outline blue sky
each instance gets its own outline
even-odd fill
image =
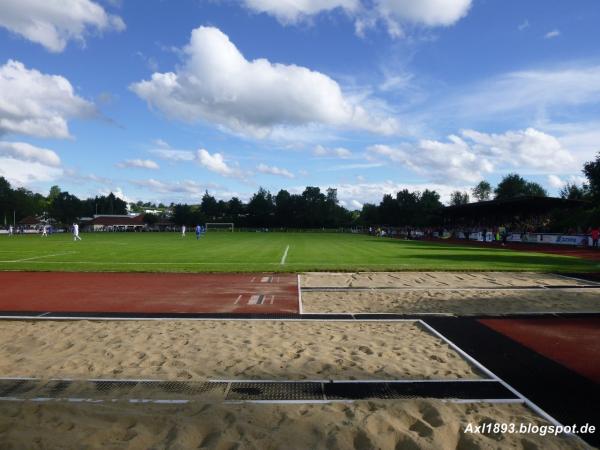
[[[53,183],[83,197],[113,191],[128,200],[197,202],[206,189],[221,199],[235,195],[245,199],[260,186],[275,191],[284,188],[295,192],[307,185],[337,188],[344,205],[354,209],[401,189],[437,189],[445,200],[454,189],[467,190],[483,178],[495,184],[504,174],[515,171],[544,185],[554,195],[565,182],[581,183],[581,165],[600,151],[600,28],[600,6],[596,0],[424,0],[416,3],[406,0],[148,0],[143,3],[131,0],[3,0],[0,4],[0,173],[14,184],[45,193]]]

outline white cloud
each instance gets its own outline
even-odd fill
[[[272,175],[285,177],[290,179],[295,177],[294,174],[287,170],[288,169],[279,168],[275,166],[269,166],[263,163],[262,163],[257,166],[257,171],[264,174],[268,174]]]
[[[451,193],[455,190],[467,190],[470,188],[466,185],[454,185],[430,183],[425,184],[415,183],[399,183],[389,180],[387,181],[368,183],[337,184],[330,187],[337,189],[339,199],[345,201],[347,205],[358,208],[358,204],[371,203],[379,204],[384,194],[390,194],[395,196],[397,192],[405,189],[422,192],[427,189],[436,191],[440,196],[442,201],[449,201]]]
[[[160,193],[188,194],[197,195],[202,195],[206,189],[216,187],[216,185],[210,184],[202,184],[189,180],[184,180],[180,182],[165,182],[151,178],[146,180],[140,180],[130,181],[134,185]]]
[[[366,29],[374,27],[379,22],[383,22],[391,36],[402,36],[404,24],[413,24],[431,27],[438,26],[448,26],[454,24],[468,13],[473,0],[372,0],[368,1],[352,0],[243,0],[244,5],[253,11],[270,14],[285,24],[293,24],[304,21],[310,17],[339,8],[355,19],[355,27],[357,34],[362,35]]]
[[[51,181],[58,178],[62,175],[63,171],[60,158],[54,151],[34,146],[27,143],[19,142],[8,142],[4,141],[0,143],[0,175],[6,178],[12,183],[19,185],[28,185],[33,182],[44,181]]]
[[[526,19],[518,26],[518,30],[521,31],[522,31],[530,27],[530,24],[528,20]]]
[[[134,199],[126,195],[121,187],[116,187],[112,189],[103,189],[98,192],[101,195],[106,196],[112,193],[115,197],[120,199],[126,202],[126,203],[130,203],[134,202]]]
[[[296,23],[310,16],[338,8],[341,8],[349,12],[357,10],[360,5],[360,0],[243,0],[245,6],[254,11],[261,13],[266,13],[276,17],[281,23]]]
[[[479,157],[465,140],[455,135],[450,135],[447,142],[431,140],[422,140],[415,146],[406,144],[396,147],[392,147],[385,145],[370,146],[368,150],[372,156],[384,157],[392,161],[405,166],[433,180],[441,182],[476,182],[492,171],[493,167],[492,163],[484,157]]]
[[[566,183],[565,181],[564,181],[559,177],[553,174],[547,176],[548,183],[552,188],[559,189],[563,187]]]
[[[353,199],[350,204],[351,204],[351,207],[358,210],[362,209],[363,206],[364,205],[355,199]]]
[[[544,37],[546,39],[550,39],[555,38],[561,35],[561,33],[560,31],[555,29],[545,34]]]
[[[572,175],[564,178],[562,178],[554,174],[550,174],[547,178],[547,181],[550,186],[555,189],[561,189],[568,184],[582,185],[587,183],[587,179],[585,177]]]
[[[347,149],[342,147],[332,148],[327,148],[323,146],[319,145],[314,148],[313,153],[315,156],[324,157],[333,157],[343,159],[349,159],[353,157],[353,155],[351,151]]]
[[[17,34],[29,40],[40,44],[53,53],[63,51],[68,41],[73,40],[84,42],[84,38],[90,29],[102,30],[114,30],[121,31],[125,29],[125,24],[120,17],[108,14],[99,4],[89,0],[1,0],[0,5],[0,25]]]
[[[384,17],[394,21],[415,23],[430,26],[448,26],[453,24],[465,16],[468,12],[471,6],[472,0],[421,0],[417,1],[411,0],[375,0],[376,10]]]
[[[452,100],[446,105],[446,109],[454,115],[458,114],[470,117],[495,116],[501,113],[516,112],[529,116],[550,107],[564,107],[588,105],[600,102],[600,65],[573,65],[568,68],[561,68],[512,72],[494,78],[478,85],[468,88],[469,94]]]
[[[160,167],[155,161],[146,159],[131,159],[127,160],[117,163],[117,167],[122,168],[139,168],[155,170],[159,169]]]
[[[532,128],[518,131],[508,131],[502,134],[489,134],[468,130],[462,132],[463,136],[471,140],[474,151],[478,154],[497,161],[498,163],[517,168],[523,168],[558,171],[573,170],[575,161],[570,152],[564,148],[558,139],[550,135]]]
[[[66,138],[70,137],[67,118],[88,116],[94,113],[94,106],[90,103],[76,95],[72,86],[66,78],[56,75],[47,75],[33,69],[27,69],[21,62],[10,60],[0,68],[0,134],[13,133],[40,137],[61,138]]]
[[[431,140],[423,140],[415,145],[405,144],[395,147],[384,145],[371,146],[368,150],[371,158],[385,158],[405,166],[435,181],[451,183],[462,182],[472,183],[480,180],[494,171],[500,169],[538,170],[560,172],[573,172],[575,158],[555,137],[529,127],[527,130],[511,131],[501,134],[488,134],[470,130],[462,131],[461,136],[451,135],[446,142]]]
[[[199,164],[209,170],[225,177],[241,177],[242,175],[240,171],[231,167],[226,163],[222,154],[216,153],[210,154],[206,149],[199,149],[196,154]]]
[[[24,161],[43,164],[46,165],[56,167],[60,166],[61,162],[59,156],[54,151],[34,146],[27,143],[19,142],[0,142],[0,155],[17,159]]]
[[[195,156],[192,151],[171,149],[153,149],[149,151],[159,158],[175,162],[190,161],[195,160]]]
[[[174,72],[154,73],[150,79],[131,84],[130,89],[149,104],[170,117],[189,122],[205,121],[244,135],[259,138],[265,138],[282,128],[316,125],[361,129],[384,134],[391,134],[397,131],[397,121],[388,117],[379,117],[368,111],[358,102],[343,93],[338,83],[326,75],[300,66],[272,63],[265,59],[248,61],[224,33],[214,27],[201,27],[193,30],[190,42],[183,50],[184,64]]]

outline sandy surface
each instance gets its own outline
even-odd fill
[[[301,287],[393,287],[404,288],[408,287],[417,288],[486,288],[556,286],[594,284],[591,282],[567,278],[552,274],[535,273],[487,272],[458,273],[448,272],[362,272],[358,273],[306,273],[301,276]]]
[[[520,404],[457,404],[415,399],[400,401],[362,401],[349,404],[340,403],[311,405],[237,404],[139,405],[116,403],[111,404],[23,403],[0,402],[0,449],[186,449],[190,448],[223,449],[417,449],[421,448],[436,449],[574,449],[587,448],[579,441],[564,437],[506,434],[467,434],[463,432],[468,423],[476,425],[487,423],[544,424],[531,412]]]
[[[576,290],[539,290],[533,291],[511,290],[471,290],[467,291],[451,290],[373,290],[346,292],[303,292],[302,296],[304,313],[328,312],[375,313],[417,314],[422,313],[444,313],[460,315],[495,314],[511,314],[523,312],[600,312],[600,289],[578,289]]]
[[[3,321],[0,330],[0,377],[77,378],[134,378],[176,380],[237,379],[434,379],[477,378],[476,371],[445,343],[424,330],[417,322],[373,323],[348,322],[219,321]]]

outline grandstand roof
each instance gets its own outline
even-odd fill
[[[43,222],[39,218],[32,216],[27,216],[19,221],[18,223],[21,225],[37,225]]]

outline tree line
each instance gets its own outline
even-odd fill
[[[51,218],[59,224],[68,225],[82,217],[90,217],[96,214],[127,214],[127,203],[113,194],[93,197],[82,200],[66,191],[62,191],[58,186],[52,186],[47,196],[33,192],[23,187],[13,188],[4,177],[0,177],[0,218],[4,225],[11,224],[29,216],[33,216],[47,219]]]
[[[233,222],[238,227],[291,228],[332,228],[379,225],[418,227],[426,227],[438,225],[443,206],[439,193],[433,190],[416,191],[402,190],[393,195],[385,194],[379,203],[365,203],[360,211],[351,211],[340,204],[336,189],[328,188],[323,193],[319,187],[307,186],[301,194],[295,194],[283,189],[275,194],[261,188],[246,202],[234,197],[228,200],[218,200],[206,191],[199,204],[182,203],[166,205],[147,202],[127,203],[112,193],[82,200],[57,186],[52,187],[47,196],[22,188],[13,188],[5,178],[0,177],[0,220],[4,220],[5,225],[29,216],[52,218],[60,224],[69,224],[81,217],[90,217],[96,214],[126,214],[128,210],[142,212],[148,209],[163,210],[158,214],[145,214],[146,223],[151,224],[167,219],[177,225],[194,225],[209,222]],[[468,203],[473,199],[477,201],[504,200],[524,196],[545,197],[547,193],[539,183],[528,181],[516,173],[511,173],[502,178],[496,187],[484,180],[480,182],[468,192],[454,191],[451,196],[450,205],[458,205]],[[560,192],[561,197],[574,200],[587,200],[590,206],[581,213],[593,217],[600,216],[600,152],[594,160],[585,163],[582,171],[588,181],[582,185],[566,184]],[[583,220],[575,217],[560,219],[568,221]]]

